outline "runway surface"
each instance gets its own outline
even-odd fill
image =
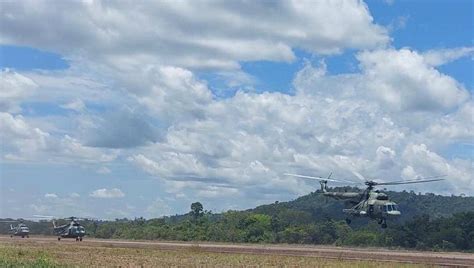
[[[401,250],[392,250],[373,248],[353,248],[322,246],[284,245],[233,244],[218,243],[176,242],[148,241],[120,240],[111,240],[86,238],[81,242],[77,242],[72,239],[63,239],[58,242],[56,237],[36,237],[32,236],[29,238],[11,238],[7,236],[0,236],[0,243],[34,243],[41,244],[42,247],[47,248],[48,244],[56,243],[67,244],[73,243],[91,247],[112,247],[135,248],[149,248],[160,250],[198,249],[205,252],[224,253],[259,254],[315,257],[332,259],[353,260],[371,260],[404,263],[414,263],[445,266],[470,267],[474,267],[474,254],[470,253],[438,252],[405,251]]]

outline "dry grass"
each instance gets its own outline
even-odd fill
[[[6,267],[101,267],[105,266],[112,267],[424,267],[420,265],[406,265],[398,263],[359,261],[335,260],[310,257],[303,257],[268,255],[239,254],[229,253],[212,253],[201,250],[198,246],[187,249],[177,250],[161,250],[149,248],[129,248],[98,246],[88,244],[60,243],[9,242],[0,244],[0,267]]]

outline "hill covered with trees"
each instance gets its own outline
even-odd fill
[[[459,212],[474,211],[474,197],[452,196],[445,196],[428,193],[424,194],[404,191],[400,192],[392,191],[384,191],[391,199],[397,203],[402,213],[397,222],[402,223],[415,217],[420,215],[427,214],[432,218],[447,217]],[[345,219],[346,215],[342,213],[342,209],[345,208],[344,202],[336,200],[323,196],[319,190],[309,194],[288,202],[276,202],[272,204],[259,206],[247,211],[274,216],[286,217],[284,213],[297,213],[301,217],[313,221],[317,221],[326,219],[341,220]],[[338,187],[328,189],[332,191],[349,192],[360,191],[360,189],[349,187]],[[355,226],[365,225],[368,221],[361,219],[354,222]]]
[[[151,219],[138,218],[132,219],[117,219],[113,221],[83,221],[89,236],[101,238],[146,239],[196,241],[210,241],[260,243],[289,243],[395,247],[431,250],[451,250],[474,251],[474,197],[444,196],[429,194],[417,194],[413,192],[387,192],[391,198],[398,202],[403,215],[396,221],[390,221],[388,229],[381,229],[378,224],[362,219],[354,221],[350,226],[345,223],[342,211],[344,203],[327,198],[315,192],[288,202],[277,202],[244,211],[229,211],[217,214],[205,210],[200,202],[191,204],[191,210],[189,214]],[[42,222],[27,222],[33,234],[52,235],[51,223],[44,221]],[[0,233],[8,233],[7,224],[1,224]],[[336,190],[352,190],[348,188],[340,188]]]

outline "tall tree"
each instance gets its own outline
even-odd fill
[[[191,204],[191,212],[190,212],[194,219],[195,220],[201,216],[203,215],[203,205],[199,202],[195,202]]]

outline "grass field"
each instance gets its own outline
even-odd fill
[[[258,267],[426,267],[421,265],[412,265],[396,263],[379,262],[335,260],[310,257],[303,257],[268,255],[237,254],[204,252],[199,247],[180,250],[161,250],[145,248],[130,248],[95,246],[76,244],[66,244],[50,243],[46,244],[28,243],[11,243],[0,244],[0,267],[89,267],[93,266],[134,267]]]

